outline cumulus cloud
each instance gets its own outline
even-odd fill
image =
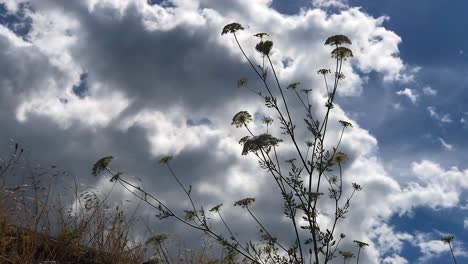
[[[418,96],[413,90],[409,88],[405,88],[404,90],[397,91],[396,94],[401,96],[405,96],[408,97],[413,104],[417,104],[416,103]]]

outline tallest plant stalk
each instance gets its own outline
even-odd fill
[[[318,72],[323,75],[328,97],[326,104],[327,110],[322,122],[318,122],[312,116],[309,95],[310,90],[304,90],[308,100],[303,100],[296,89],[300,83],[290,84],[287,89],[293,90],[306,110],[306,117],[305,121],[308,129],[311,133],[313,140],[308,143],[305,158],[293,131],[296,127],[293,121],[289,107],[274,65],[271,59],[272,41],[263,39],[269,35],[265,33],[254,34],[261,39],[255,48],[268,63],[271,69],[265,68],[264,63],[257,67],[247,55],[239,41],[236,33],[244,29],[239,23],[231,23],[224,27],[222,34],[232,33],[237,44],[242,54],[261,81],[264,87],[258,90],[248,87],[250,91],[262,97],[265,101],[266,106],[275,110],[284,134],[288,135],[297,152],[297,156],[302,164],[299,169],[294,163],[294,158],[291,163],[293,172],[290,179],[282,173],[276,148],[276,144],[260,146],[258,140],[261,135],[255,135],[243,120],[237,127],[245,127],[249,132],[250,136],[245,137],[240,143],[244,145],[244,155],[252,151],[258,158],[264,169],[268,170],[277,182],[284,200],[286,209],[293,213],[285,213],[292,221],[296,236],[297,246],[300,256],[299,262],[304,263],[305,259],[302,246],[303,241],[296,228],[296,209],[301,209],[303,217],[309,224],[300,228],[309,230],[311,238],[305,240],[305,245],[311,244],[310,255],[313,251],[314,263],[319,264],[321,259],[319,255],[323,255],[323,263],[326,263],[333,258],[338,246],[333,236],[337,222],[348,212],[350,196],[344,205],[339,204],[343,191],[341,168],[341,163],[331,163],[337,154],[342,154],[337,151],[339,144],[331,151],[325,149],[325,139],[331,110],[339,83],[345,77],[341,72],[343,61],[352,56],[352,51],[342,45],[352,44],[346,36],[338,35],[328,38],[325,44],[333,46],[332,57],[336,59],[333,85],[331,92],[328,87],[327,76],[332,71],[323,69]],[[330,192],[329,196],[335,200],[335,216],[332,231],[322,232],[317,221],[318,209],[318,203],[323,177],[330,183]],[[268,84],[267,77],[270,71],[278,88],[282,103],[281,107]],[[335,177],[327,174],[335,164],[339,164],[339,186]],[[304,169],[308,179],[307,189],[303,187],[304,183],[301,176]],[[313,187],[313,175],[316,168],[318,169],[317,183]],[[287,189],[281,184],[283,180],[290,183]],[[342,120],[343,128],[352,126],[347,122]],[[355,190],[361,190],[360,186],[355,183]],[[246,86],[246,80],[244,79],[240,86]],[[313,149],[309,160],[309,148]],[[233,120],[233,125],[236,121],[236,115]],[[270,149],[275,151],[270,155]],[[256,144],[256,148],[249,147]],[[341,142],[342,133],[338,142]],[[276,159],[276,164],[271,162]],[[341,235],[340,241],[345,235]]]

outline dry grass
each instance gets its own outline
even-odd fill
[[[80,190],[74,178],[53,166],[47,169],[31,168],[22,159],[23,150],[16,143],[12,152],[7,158],[0,159],[0,263],[38,263],[50,261],[57,263],[142,263],[147,246],[131,241],[129,234],[132,226],[135,222],[135,210],[131,216],[126,216],[122,210],[117,207],[110,209],[106,203],[108,195],[96,190],[86,189]],[[73,183],[71,186],[59,186],[63,188],[61,193],[54,191],[59,177],[69,177]],[[17,179],[23,179],[19,184]]]
[[[80,187],[75,178],[54,165],[44,169],[39,166],[31,166],[29,161],[23,158],[23,151],[18,144],[14,144],[9,154],[5,156],[0,155],[0,263],[24,264],[49,263],[76,263],[80,264],[103,263],[121,264],[148,263],[169,263],[173,264],[196,263],[217,264],[242,263],[224,250],[215,249],[212,242],[205,241],[202,248],[198,250],[191,250],[183,246],[183,239],[179,240],[172,236],[168,236],[163,239],[154,239],[162,234],[151,236],[152,230],[141,218],[139,224],[146,225],[149,234],[148,241],[132,241],[131,231],[137,222],[137,209],[129,213],[124,211],[118,206],[111,206],[106,202],[110,193],[105,193],[94,188]]]

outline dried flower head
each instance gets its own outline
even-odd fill
[[[302,89],[300,90],[306,94],[310,94],[308,93],[312,92],[312,89]]]
[[[331,162],[333,164],[340,164],[345,162],[348,158],[348,157],[345,153],[341,152],[336,152],[333,156]]]
[[[453,235],[449,235],[442,237],[441,240],[442,241],[445,243],[448,243],[449,244],[453,241],[454,237]]]
[[[349,259],[354,257],[354,254],[348,251],[339,251],[339,254],[345,259]]]
[[[306,144],[308,147],[312,147],[313,146],[313,142],[309,140],[306,140]]]
[[[273,42],[268,40],[264,41],[261,41],[257,44],[255,48],[256,50],[264,55],[269,55],[271,51],[273,44]]]
[[[196,216],[196,212],[192,210],[184,210],[185,214],[184,218],[186,218],[184,219],[188,221],[192,221],[194,220]]]
[[[244,145],[246,141],[247,142],[249,140],[250,136],[246,136],[242,137],[239,141],[240,146],[241,145]]]
[[[171,236],[168,234],[162,233],[157,235],[156,235],[148,239],[146,242],[147,246],[149,244],[157,247]]]
[[[356,183],[352,183],[352,185],[353,189],[357,191],[361,191],[362,190],[362,186]]]
[[[370,245],[366,243],[358,240],[355,240],[352,242],[356,243],[359,248],[363,248],[367,246],[368,246]]]
[[[238,23],[234,23],[236,22],[225,25],[222,31],[221,35],[223,35],[229,33],[234,33],[240,30],[244,30],[243,26]]]
[[[322,194],[323,196],[323,193],[319,192],[309,192],[309,196],[311,201],[314,201],[318,199]]]
[[[336,71],[335,76],[338,80],[343,80],[347,77],[342,73],[340,72],[337,72]]]
[[[110,163],[113,159],[113,156],[105,156],[97,161],[93,166],[92,171],[92,175],[96,176],[100,174],[103,171],[107,169]]]
[[[319,74],[326,75],[332,72],[331,71],[330,69],[319,69],[317,73]]]
[[[340,122],[342,126],[346,128],[347,127],[353,127],[351,123],[347,121],[341,120],[339,120],[339,124]]]
[[[242,78],[238,80],[237,83],[237,87],[242,87],[246,85],[247,84],[247,80],[246,78]]]
[[[353,54],[351,50],[345,47],[337,47],[331,52],[332,56],[332,58],[344,59],[345,60],[348,58],[353,57]]]
[[[239,128],[240,127],[244,126],[252,120],[252,116],[246,111],[241,111],[237,113],[233,118],[231,125],[234,125]]]
[[[270,116],[265,116],[264,118],[263,116],[262,122],[267,125],[271,125],[273,122],[274,121],[273,118],[269,117]]]
[[[338,46],[342,45],[343,44],[347,44],[351,45],[352,44],[348,37],[344,35],[335,35],[328,38],[327,39],[325,43],[325,45]]]
[[[159,161],[160,164],[168,164],[173,158],[174,157],[170,155],[166,155],[162,157]]]
[[[278,145],[279,142],[282,142],[282,140],[265,133],[248,139],[244,144],[242,155],[247,155],[249,151],[250,152],[256,152],[261,150],[262,149],[269,148]]]
[[[254,201],[255,203],[255,198],[246,198],[239,200],[234,203],[234,206],[240,206],[244,208],[246,208],[252,204]]]
[[[215,206],[208,211],[212,212],[219,212],[223,204],[219,204]]]
[[[285,88],[292,90],[295,90],[300,84],[300,82],[295,82],[290,84]]]

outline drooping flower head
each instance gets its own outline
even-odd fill
[[[237,113],[233,118],[231,125],[234,125],[239,128],[240,127],[244,126],[252,120],[252,116],[246,111],[241,111]]]
[[[340,164],[345,162],[348,158],[348,157],[345,153],[341,152],[336,152],[333,156],[331,162],[333,164]]]
[[[113,156],[106,156],[97,161],[94,165],[92,169],[92,174],[95,176],[99,175],[102,171],[106,170],[110,163],[113,159]]]
[[[243,26],[238,23],[233,22],[233,23],[228,24],[225,26],[224,27],[221,34],[222,35],[229,33],[234,33],[240,30],[244,30]]]
[[[282,142],[282,140],[265,133],[260,135],[249,138],[244,144],[243,150],[242,151],[242,155],[246,155],[250,152],[256,152],[265,149],[267,150],[272,147],[278,145],[279,142]]]

